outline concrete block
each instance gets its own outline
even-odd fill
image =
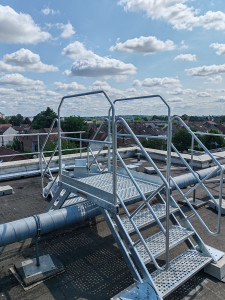
[[[11,186],[7,185],[5,186],[0,186],[0,196],[12,194],[13,192],[13,188]]]
[[[218,208],[215,203],[211,200],[208,202],[210,208],[214,209],[214,210],[218,211]],[[223,215],[225,215],[225,200],[223,199],[222,198],[221,213]],[[216,199],[217,203],[219,203],[218,199]]]
[[[208,265],[204,268],[204,272],[205,272],[210,275],[220,280],[225,282],[225,256],[224,256],[219,260],[218,259],[217,263],[213,263],[213,262]]]

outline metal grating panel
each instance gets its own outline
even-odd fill
[[[133,219],[135,223],[139,229],[148,225],[156,221],[148,208],[145,209],[143,209],[136,214],[133,218]],[[162,218],[166,216],[166,205],[164,204],[155,204],[157,205],[153,205],[152,208],[158,218]],[[127,216],[122,218],[121,219],[127,231],[130,233],[134,231],[133,225],[131,223],[128,217]],[[179,209],[177,208],[170,207],[170,213],[173,213]]]
[[[82,197],[75,197],[73,198],[72,198],[68,200],[67,200],[63,203],[62,208],[78,204],[79,203],[86,202],[87,200]]]
[[[78,180],[84,183],[109,193],[113,193],[113,177],[112,173],[104,173],[106,174],[102,174],[88,177],[80,179]],[[125,176],[117,175],[117,192],[121,199],[124,200],[132,199],[132,198],[140,196],[139,192],[138,191],[130,178]],[[160,186],[153,183],[144,182],[138,179],[135,179],[140,189],[144,194],[148,194],[152,192],[158,188]]]
[[[170,262],[169,270],[163,271],[157,270],[151,274],[153,280],[157,287],[158,291],[163,298],[168,295],[187,280],[204,267],[211,262],[212,258],[200,253],[195,250],[188,250],[180,255]]]
[[[166,240],[165,236],[162,231],[161,231],[156,234],[146,239],[145,240],[146,243],[149,249],[154,257],[160,256],[161,254],[165,253],[166,249],[165,248],[166,244]],[[194,232],[180,226],[175,225],[170,227],[169,232],[169,236],[170,248],[174,247],[192,235]],[[151,260],[143,244],[140,242],[136,247],[137,250],[145,263],[147,263],[151,261]]]

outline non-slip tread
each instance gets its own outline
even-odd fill
[[[143,209],[136,214],[133,218],[134,221],[136,225],[139,229],[149,225],[154,222],[155,222],[155,220],[152,214],[148,208],[144,209]],[[153,205],[152,208],[157,217],[160,219],[166,216],[166,205],[164,204],[155,204],[157,205]],[[127,216],[126,216],[122,218],[121,219],[121,220],[126,229],[129,233],[134,232],[134,228],[132,224]],[[170,213],[173,213],[178,210],[178,208],[170,207]]]
[[[161,254],[165,253],[166,249],[166,238],[162,231],[161,231],[156,234],[152,236],[145,239],[145,241],[149,249],[154,257],[160,256]],[[180,226],[175,225],[170,227],[169,232],[169,241],[170,249],[174,247],[182,242],[191,236],[194,232]],[[147,263],[151,261],[150,257],[146,249],[142,243],[140,242],[136,247],[137,250],[145,263]]]
[[[212,258],[201,253],[195,250],[188,250],[177,257],[171,261],[168,270],[164,271],[157,270],[150,274],[154,282],[161,297],[165,297],[171,293],[182,284],[194,275],[212,261]]]

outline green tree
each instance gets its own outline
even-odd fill
[[[157,139],[150,139],[148,140],[144,140],[142,143],[143,147],[148,148],[163,150],[167,149],[166,148],[166,145],[163,140]]]
[[[72,116],[65,118],[61,125],[63,131],[66,132],[80,131],[84,131],[87,133],[82,137],[86,136],[87,138],[88,134],[88,128],[87,124],[83,118],[79,116]],[[77,135],[70,134],[70,136],[77,137]]]
[[[225,141],[223,137],[221,136],[217,136],[203,135],[202,140],[203,144],[209,149],[221,148],[221,147],[225,146]],[[221,134],[220,133],[218,130],[214,129],[211,129],[210,128],[209,133],[217,134]]]
[[[13,126],[19,126],[23,123],[24,119],[24,118],[21,114],[17,114],[17,115],[11,117],[9,121]]]
[[[27,124],[30,125],[31,123],[30,119],[27,117],[26,117],[23,122],[23,124]]]
[[[7,123],[5,119],[1,118],[0,119],[0,124],[6,124]]]
[[[180,128],[173,136],[172,141],[174,145],[178,150],[183,152],[184,151],[188,151],[188,150],[191,146],[191,142],[192,138],[190,134],[184,128]]]
[[[57,118],[57,114],[49,107],[46,107],[48,108],[44,111],[41,111],[40,113],[35,116],[33,122],[31,124],[34,129],[38,129],[49,128],[51,125],[54,118]]]
[[[134,121],[141,121],[142,120],[141,116],[135,116],[134,119]]]
[[[74,149],[78,147],[79,147],[74,141],[66,140],[62,140],[61,143],[62,150],[69,149]],[[57,141],[48,141],[45,147],[44,151],[52,151],[54,150],[56,145]],[[65,151],[61,152],[65,155],[68,154],[72,154],[76,152],[78,152],[81,150],[67,150],[69,151]],[[52,153],[50,152],[49,153],[45,153],[46,158],[47,157],[52,155]],[[55,155],[58,155],[58,151],[56,151]]]
[[[22,144],[21,140],[20,142],[19,139],[17,137],[14,137],[12,146],[10,147],[13,149],[17,151],[23,152],[21,151],[23,151],[22,147],[23,149]]]

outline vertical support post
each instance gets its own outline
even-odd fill
[[[114,204],[116,207],[117,203],[117,126],[115,118],[115,108],[116,107],[112,106],[112,145],[113,167],[113,196]]]
[[[36,245],[36,266],[40,266],[39,251],[39,246],[38,241],[39,243],[39,237],[36,237],[36,243],[35,241]]]
[[[60,105],[58,109],[58,156],[59,160],[58,158],[59,170],[59,179],[61,182],[62,172],[62,156],[61,149],[62,151],[61,140],[61,125],[60,114],[60,110],[62,103],[64,99],[64,96],[61,101]]]
[[[194,153],[193,155],[194,147],[194,136],[192,136],[191,147],[191,160],[190,164],[192,169],[193,169],[193,159]]]
[[[111,142],[111,129],[110,131],[111,127],[110,118],[110,113],[111,109],[110,108],[108,115],[108,141]],[[108,168],[108,172],[110,169],[110,163],[111,149],[111,145],[108,145],[108,157],[107,162],[108,166],[107,166]]]
[[[82,137],[82,133],[80,133],[80,159],[82,155],[82,148],[81,150],[82,146],[82,140],[81,142]]]
[[[171,152],[172,132],[172,123],[170,114],[170,107],[168,107],[168,124],[167,143],[167,162],[166,179],[169,186],[166,191],[166,200],[167,198],[166,205],[166,269],[170,268],[169,267],[169,218],[170,214],[169,210],[170,204],[171,191],[170,182],[171,160]]]
[[[88,142],[87,149],[87,161],[88,173],[90,170],[90,163],[89,150],[89,144]]]

